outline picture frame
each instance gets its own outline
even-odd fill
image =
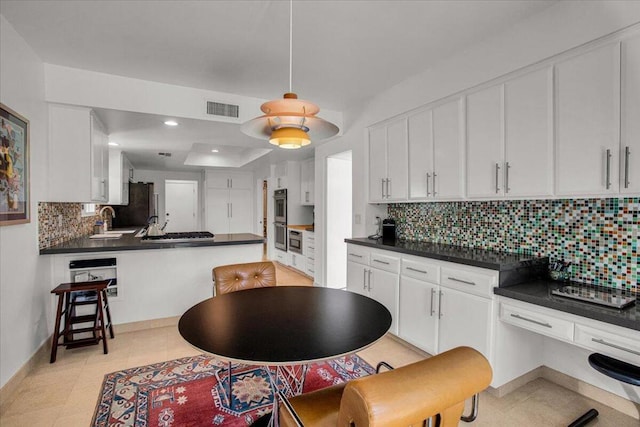
[[[30,184],[29,151],[30,125],[28,120],[4,104],[0,103],[0,226],[30,223]]]

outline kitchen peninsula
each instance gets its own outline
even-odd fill
[[[73,266],[92,260],[96,264],[115,264],[89,273],[97,276],[103,271],[108,271],[117,278],[117,295],[109,300],[114,324],[118,324],[167,318],[180,315],[196,303],[212,296],[212,268],[221,265],[258,261],[262,259],[263,237],[248,233],[230,234],[216,234],[214,239],[172,242],[168,241],[143,241],[132,233],[124,233],[121,238],[103,239],[92,239],[88,236],[78,238],[50,247],[41,249],[39,254],[53,256],[51,289],[61,283],[72,282],[80,270],[74,270]]]

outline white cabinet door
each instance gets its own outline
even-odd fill
[[[407,341],[431,354],[436,354],[437,350],[436,346],[437,340],[438,319],[437,314],[437,294],[438,286],[436,285],[404,276],[400,278],[399,329],[399,336]]]
[[[229,190],[229,233],[252,233],[253,229],[253,206],[252,191],[249,189],[239,189],[233,188]]]
[[[463,197],[464,157],[464,149],[461,128],[461,102],[457,100],[440,106],[433,110],[433,133],[434,155],[434,167],[431,182],[432,187],[431,194],[438,199],[446,199],[459,198]]]
[[[622,91],[621,128],[622,132],[621,140],[620,193],[640,193],[640,74],[640,36],[636,36],[622,42]]]
[[[433,165],[433,148],[432,125],[432,110],[426,110],[413,115],[408,118],[408,145],[409,189],[409,199],[425,199],[431,196],[432,175],[434,170]]]
[[[347,290],[353,292],[363,295],[368,296],[367,282],[368,284],[368,271],[369,271],[365,265],[359,264],[351,261],[347,261]]]
[[[503,167],[504,179],[504,191],[506,196],[543,196],[552,194],[553,161],[552,152],[553,143],[552,112],[552,68],[545,68],[506,82],[504,87],[505,95],[505,155],[506,161]]]
[[[91,135],[90,139],[91,149],[91,201],[108,202],[109,195],[108,184],[108,167],[109,163],[108,158],[108,139],[105,131],[102,125],[93,112],[90,113],[91,126]]]
[[[392,318],[392,323],[389,331],[397,336],[398,332],[398,305],[399,283],[399,277],[397,273],[392,273],[374,268],[371,268],[370,282],[368,284],[369,296],[384,305],[390,311]]]
[[[209,188],[206,192],[206,224],[207,230],[215,234],[224,234],[229,233],[229,216],[230,212],[229,191],[228,189],[221,189]]]
[[[253,173],[238,173],[236,174],[229,174],[229,188],[238,189],[252,189],[254,184]]]
[[[557,95],[557,146],[556,153],[557,195],[585,195],[614,193],[618,191],[619,139],[620,74],[619,63],[619,43],[604,46],[560,63],[556,67]]]
[[[451,289],[441,287],[440,291],[438,351],[440,353],[459,346],[469,346],[479,351],[489,358],[489,343],[492,308],[492,300]]]
[[[275,181],[275,185],[276,189],[282,189],[287,188],[287,184],[288,166],[287,161],[276,164],[274,169]]]
[[[502,108],[502,86],[494,86],[472,94],[467,97],[467,175],[467,193],[469,197],[494,197],[503,195],[502,174],[503,152],[501,108]]]
[[[315,165],[315,159],[310,159],[301,163],[301,205],[314,205]]]
[[[400,201],[407,200],[408,194],[408,180],[407,167],[408,163],[407,144],[407,123],[405,118],[389,125],[387,131],[387,195],[387,200],[391,201],[396,200]]]
[[[386,166],[386,127],[378,127],[369,131],[369,199],[373,202],[381,202],[385,200],[386,190],[385,188],[387,175]]]

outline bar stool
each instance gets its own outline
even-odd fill
[[[50,292],[58,296],[58,300],[55,325],[53,335],[50,363],[55,363],[57,355],[57,347],[75,348],[85,346],[98,344],[102,339],[104,355],[108,353],[105,326],[109,329],[110,336],[113,340],[114,335],[106,290],[112,280],[69,283],[62,283]],[[76,307],[95,304],[95,313],[86,315],[76,315]],[[91,333],[92,337],[75,339],[74,334]],[[89,327],[73,328],[73,324],[94,323]],[[60,330],[63,314],[64,316],[64,329]],[[108,321],[105,325],[105,313]],[[63,341],[59,342],[62,336]]]
[[[635,386],[640,386],[640,367],[599,353],[593,353],[588,358],[589,364],[597,371],[607,376]],[[569,425],[569,427],[582,427],[594,419],[599,415],[597,410],[592,408]]]

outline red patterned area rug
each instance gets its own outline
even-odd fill
[[[122,427],[182,427],[210,425],[215,426],[248,426],[262,416],[271,412],[273,403],[273,394],[267,368],[274,379],[276,374],[276,368],[234,364],[231,376],[231,400],[228,394],[228,384],[227,363],[205,355],[199,355],[110,373],[105,376],[98,404],[92,423],[93,427],[117,426]],[[374,373],[374,369],[358,356],[352,355],[325,362],[310,364],[307,370],[303,392],[313,391]],[[291,394],[292,381],[278,375],[278,387],[287,395]]]

